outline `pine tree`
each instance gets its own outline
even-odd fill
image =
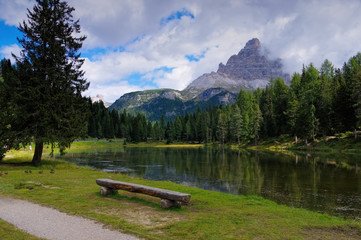
[[[295,142],[298,143],[298,136],[297,138],[298,130],[297,125],[298,121],[297,117],[299,116],[300,103],[299,102],[300,95],[301,81],[301,76],[297,73],[295,73],[292,78],[289,91],[288,100],[288,106],[286,111],[287,119],[287,123],[289,131],[290,134],[294,135],[295,139]]]
[[[191,124],[189,118],[186,122],[186,140],[189,141],[191,140],[192,132]]]
[[[242,131],[241,129],[242,134],[241,135],[244,140],[249,140],[251,137],[253,125],[250,118],[250,114],[252,109],[252,106],[250,98],[250,93],[244,90],[240,90],[236,103],[237,103],[240,109],[240,111],[242,119]]]
[[[350,58],[348,62],[344,64],[343,69],[343,77],[345,81],[344,89],[342,89],[344,92],[344,101],[345,105],[343,107],[348,110],[347,111],[346,115],[344,117],[344,123],[345,129],[349,130],[355,128],[357,123],[355,111],[356,101],[357,101],[354,94],[355,92],[355,86],[357,92],[357,74],[361,69],[361,54],[359,54],[355,56]]]
[[[227,118],[226,114],[221,111],[219,111],[218,118],[218,126],[217,131],[218,129],[218,134],[221,144],[224,145],[227,131]]]
[[[231,120],[231,131],[233,139],[236,140],[240,145],[240,140],[242,132],[242,117],[240,111],[240,110],[237,104],[234,104],[233,107],[232,115]]]
[[[278,136],[287,132],[287,121],[288,121],[286,113],[288,104],[288,87],[281,78],[277,78],[272,84],[273,84],[272,88],[273,92],[272,97],[274,105],[273,112],[274,110],[275,126],[275,131],[277,136]]]
[[[319,98],[320,81],[319,77],[319,73],[317,69],[311,64],[308,68],[304,70],[301,79],[300,102],[300,110],[297,117],[297,134],[305,138],[306,145],[309,137],[311,137],[314,141],[315,137],[318,125],[318,120],[316,117],[316,109],[317,111],[316,105]]]
[[[159,141],[161,140],[161,136],[159,123],[158,121],[156,122],[155,123],[153,127],[154,131],[154,140]]]
[[[330,61],[326,59],[322,65],[320,71],[321,86],[320,93],[318,117],[320,124],[320,128],[325,142],[326,140],[326,136],[331,133],[332,127],[332,117],[333,113],[332,104],[332,83],[334,76],[334,70],[333,66]]]
[[[355,128],[359,128],[361,125],[361,71],[358,72],[353,76],[354,78],[353,92],[352,95],[354,99],[355,102],[353,106],[355,110],[355,114],[356,120]],[[355,138],[357,138],[356,131],[355,129]]]
[[[113,109],[111,112],[111,117],[113,125],[114,133],[115,137],[121,137],[120,128],[120,119],[119,114],[117,110]]]
[[[261,110],[263,113],[264,121],[262,127],[265,136],[275,136],[276,134],[276,122],[274,114],[274,107],[272,95],[272,88],[268,85],[265,90],[262,92],[261,99]]]
[[[33,10],[28,10],[28,20],[20,24],[18,29],[25,35],[18,40],[22,48],[20,56],[15,56],[19,72],[19,82],[14,87],[15,96],[14,101],[19,108],[20,119],[18,129],[22,129],[21,138],[26,144],[31,136],[35,142],[35,151],[32,162],[35,165],[40,165],[44,143],[58,144],[61,150],[68,146],[87,129],[88,105],[86,99],[80,94],[87,89],[89,85],[84,77],[84,72],[80,69],[83,63],[78,52],[86,36],[74,37],[80,33],[79,21],[74,21],[71,13],[75,10],[65,2],[58,0],[37,0]]]
[[[207,143],[209,142],[211,138],[210,123],[210,117],[208,111],[204,111],[202,115],[202,128],[203,136],[203,140]]]
[[[258,141],[260,136],[260,132],[261,126],[263,120],[262,113],[259,106],[257,102],[254,101],[253,106],[253,131],[254,141],[255,145],[258,145]]]
[[[177,116],[174,122],[175,139],[175,140],[180,141],[182,140],[182,132],[183,130],[181,117],[179,116]]]
[[[356,129],[360,127],[361,125],[361,53],[358,53],[358,54],[350,59],[347,65],[348,69],[348,72],[345,72],[345,77],[346,81],[348,84],[348,90],[350,97],[352,106],[354,110],[354,119],[353,123],[349,124],[354,128],[355,138],[357,138]]]
[[[160,125],[160,138],[163,140],[165,137],[166,125],[165,120],[165,116],[163,115],[161,116]]]
[[[114,138],[114,125],[111,117],[108,111],[106,109],[105,112],[103,120],[103,133],[104,137],[108,139],[113,138]]]

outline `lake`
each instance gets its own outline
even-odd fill
[[[224,150],[212,148],[131,148],[93,149],[78,153],[69,153],[59,158],[81,165],[86,165],[109,172],[118,172],[153,180],[169,180],[184,185],[210,190],[234,194],[251,195],[258,195],[270,200],[293,207],[305,208],[310,210],[348,218],[361,219],[361,183],[360,158],[354,155],[302,154],[287,154],[268,152]]]

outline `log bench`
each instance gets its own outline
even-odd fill
[[[168,208],[173,206],[177,206],[186,205],[190,202],[191,195],[174,191],[167,190],[136,184],[125,182],[117,181],[109,179],[97,179],[96,182],[98,185],[102,186],[100,193],[102,195],[107,195],[115,193],[118,190],[123,190],[131,192],[140,193],[148,195],[155,197],[161,198],[160,206],[163,208]]]

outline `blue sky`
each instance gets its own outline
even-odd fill
[[[1,42],[0,44],[3,46],[11,45],[15,43],[16,43],[16,38],[22,36],[21,32],[19,31],[18,30],[16,26],[10,26],[6,24],[5,23],[4,21],[0,21]]]
[[[212,0],[207,1],[177,0],[68,0],[69,4],[75,8],[74,17],[80,20],[82,31],[87,37],[81,52],[85,60],[83,67],[90,85],[86,95],[93,96],[100,94],[104,96],[105,101],[112,102],[127,92],[159,88],[170,88],[182,90],[193,80],[205,73],[216,71],[220,62],[226,63],[230,56],[239,52],[248,40],[256,37],[260,39],[262,45],[270,51],[272,57],[282,57],[285,70],[290,73],[299,72],[303,64],[313,63],[317,68],[327,58],[337,67],[341,67],[344,62],[361,50],[361,31],[359,27],[361,23],[361,2],[357,0],[348,0],[346,5],[343,0],[272,0],[224,0],[220,1]],[[22,20],[26,19],[26,8],[32,8],[34,0],[0,0],[0,57],[11,58],[11,52],[18,55],[20,50],[16,38],[21,36],[16,27]]]

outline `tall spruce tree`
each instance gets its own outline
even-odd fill
[[[334,78],[334,68],[331,62],[326,59],[322,65],[320,71],[320,77],[321,81],[320,92],[319,106],[318,117],[320,125],[320,129],[323,136],[325,142],[326,140],[326,136],[331,133],[332,127],[333,110],[332,107],[332,82]]]
[[[68,146],[87,129],[88,105],[87,100],[80,94],[87,89],[89,85],[84,77],[84,73],[81,69],[84,60],[80,58],[79,51],[86,36],[79,36],[80,30],[79,20],[73,20],[72,13],[75,9],[66,2],[58,0],[37,0],[32,10],[28,10],[28,20],[21,23],[18,28],[23,34],[23,38],[18,38],[22,50],[20,56],[14,56],[18,67],[19,75],[19,80],[14,87],[15,95],[13,99],[19,108],[17,126],[18,130],[21,130],[21,137],[27,144],[30,138],[35,142],[35,150],[32,162],[35,165],[40,165],[44,143],[49,143],[53,146],[57,143],[62,152]]]
[[[305,69],[303,69],[303,73],[301,77],[301,81],[300,102],[300,110],[297,117],[298,135],[305,138],[306,145],[309,137],[311,137],[314,141],[318,125],[319,119],[317,119],[316,112],[317,109],[316,106],[320,98],[319,96],[320,92],[320,84],[321,82],[319,78],[319,73],[317,69],[311,64]]]
[[[279,135],[284,134],[288,131],[287,124],[288,120],[286,112],[287,112],[288,102],[288,87],[281,78],[278,78],[271,82],[273,92],[272,97],[274,105],[273,112],[274,110],[274,116],[276,125],[275,126],[276,135]]]
[[[242,132],[242,123],[243,125],[241,113],[239,108],[237,104],[234,104],[232,107],[231,124],[231,128],[232,140],[236,140],[239,145]]]

